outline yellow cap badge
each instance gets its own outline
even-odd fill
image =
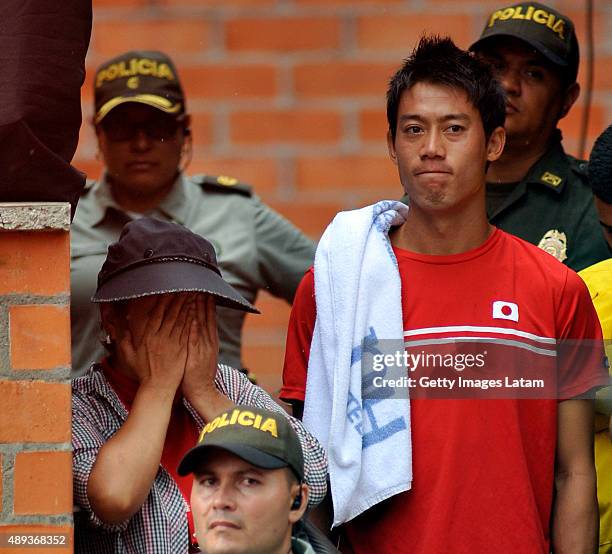
[[[555,257],[558,261],[562,262],[567,259],[567,239],[566,234],[555,229],[552,229],[546,232],[538,244],[538,247]]]

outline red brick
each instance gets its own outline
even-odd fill
[[[574,1],[571,9],[567,9],[567,6],[559,9],[568,17],[573,21],[576,30],[576,34],[581,50],[581,63],[584,63],[584,54],[586,50],[586,17],[584,9],[575,10],[576,4]],[[607,30],[606,27],[610,21],[610,17],[607,12],[600,8],[596,5],[593,14],[593,26],[596,48],[596,57],[599,50],[597,43],[599,39],[603,39],[606,35]],[[603,40],[601,40],[601,48],[604,46]],[[601,3],[602,6],[606,3]]]
[[[277,51],[292,51],[330,49],[337,48],[340,43],[340,37],[341,27],[339,19],[331,18],[271,18],[267,19],[255,18],[242,18],[228,21],[226,28],[226,45],[228,49],[237,51],[250,50]]]
[[[463,0],[462,6],[470,5],[480,8],[481,18],[483,26],[484,22],[489,13],[501,7],[509,5],[511,3],[500,3],[499,0]],[[427,0],[427,4],[431,6],[436,6],[436,10],[438,10],[443,6],[456,9],[457,4],[456,0]]]
[[[579,99],[578,105],[574,105],[567,116],[560,121],[559,126],[563,133],[564,138],[579,138],[582,124],[582,119],[584,111],[583,107]],[[592,104],[589,115],[589,122],[587,132],[587,136],[595,139],[603,130],[607,124],[606,116],[604,108],[600,105]]]
[[[34,369],[50,369],[70,365],[71,361],[70,344],[70,315],[68,306],[33,305],[10,306],[9,314],[11,365],[13,370]]]
[[[301,97],[332,96],[346,96],[353,97],[367,95],[373,95],[383,98],[386,91],[388,80],[396,69],[397,64],[392,63],[340,62],[327,62],[325,63],[308,63],[299,65],[294,69],[295,87],[296,94]]]
[[[0,443],[22,442],[27,443],[35,442],[58,443],[70,441],[71,433],[70,415],[71,411],[71,390],[69,384],[19,381],[0,381],[0,398],[2,398],[2,417],[0,417]]]
[[[311,110],[285,110],[277,111],[265,110],[256,112],[250,111],[240,111],[232,113],[230,118],[231,134],[231,140],[236,143],[252,144],[282,142],[297,143],[311,143],[316,142],[325,143],[338,141],[342,133],[342,123],[341,116],[337,113],[329,111]]]
[[[254,374],[259,385],[266,390],[271,393],[279,390],[282,384],[282,371],[284,356],[285,337],[272,344],[243,344],[243,359],[250,373]]]
[[[72,452],[21,452],[16,455],[14,473],[14,513],[20,515],[40,515],[63,514],[72,513]]]
[[[327,6],[335,4],[342,5],[352,4],[357,5],[378,5],[376,6],[385,5],[394,6],[399,4],[401,1],[403,4],[403,0],[296,0],[299,5],[319,5],[323,4]]]
[[[467,47],[474,38],[471,29],[472,16],[455,13],[433,14],[425,12],[417,12],[410,14],[403,15],[391,14],[376,16],[371,15],[359,17],[357,21],[357,28],[358,44],[360,48],[369,49],[397,50],[405,54],[409,53],[424,33],[434,33],[444,35],[451,35],[457,46]]]
[[[342,204],[337,202],[324,203],[322,202],[306,204],[302,202],[282,203],[274,202],[270,205],[313,239],[318,240],[328,225],[336,214],[343,209]]]
[[[594,72],[594,86],[596,90],[609,91],[612,87],[612,56],[599,56],[595,65]]]
[[[33,525],[0,525],[0,534],[5,535],[26,535],[30,534],[41,535],[69,535],[65,546],[42,547],[22,548],[17,548],[13,546],[7,547],[0,547],[0,554],[16,554],[19,552],[27,552],[27,554],[49,554],[50,551],[54,554],[73,554],[73,528],[69,526]]]
[[[185,67],[180,70],[181,78],[188,100],[197,97],[214,98],[226,100],[237,100],[247,98],[272,97],[277,93],[277,70],[275,66],[258,64],[238,65],[219,64],[221,65],[205,65],[194,67]]]
[[[386,141],[388,125],[384,108],[379,109],[371,109],[363,110],[359,115],[359,120],[360,136],[362,140],[382,142]]]
[[[70,257],[69,232],[53,231],[55,232],[16,232],[0,234],[0,294],[28,294],[51,295],[69,292],[69,263]]]
[[[274,331],[280,330],[284,336],[290,311],[290,306],[284,299],[273,296],[265,291],[261,291],[258,295],[256,305],[262,314],[251,314],[247,315],[245,326],[245,331],[249,332],[255,329],[260,330],[264,329]],[[249,336],[246,342],[252,342]]]
[[[191,116],[191,128],[194,145],[211,145],[213,138],[213,118],[211,113],[203,112],[190,112]]]
[[[93,84],[95,73],[96,73],[97,65],[86,64],[86,73],[84,82],[81,89],[81,101],[82,105],[89,106],[93,106]]]
[[[149,4],[149,0],[93,0],[92,4],[93,4],[94,11],[101,8],[114,7],[126,7],[143,8]]]
[[[0,505],[3,501],[3,461],[2,454],[0,454]]]
[[[344,190],[347,195],[357,189],[375,189],[386,184],[392,185],[398,182],[397,170],[393,163],[385,156],[376,157],[368,156],[349,156],[336,158],[300,158],[297,163],[297,183],[299,188],[303,190],[311,190],[328,189],[332,186],[341,192]]]
[[[187,6],[198,6],[196,7],[206,6],[219,7],[219,0],[157,0],[160,5],[176,7]],[[224,0],[222,5],[225,7],[238,6],[253,6],[258,7],[276,4],[279,0]]]
[[[170,19],[168,20],[113,21],[98,22],[94,28],[91,48],[97,57],[110,58],[129,50],[157,50],[161,48],[171,56],[175,56],[180,53],[193,53],[205,50],[209,45],[210,26],[206,21],[199,19]]]
[[[276,163],[273,159],[251,159],[243,157],[231,158],[233,157],[218,157],[205,155],[194,157],[193,161],[188,168],[188,174],[195,174],[202,173],[210,175],[226,175],[237,178],[241,181],[253,186],[255,193],[259,195],[265,195],[265,193],[272,193],[277,189],[278,183],[278,177]]]
[[[101,177],[103,170],[103,165],[101,161],[82,158],[76,157],[71,163],[80,171],[86,174],[88,179],[98,179]]]

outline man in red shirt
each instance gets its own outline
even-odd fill
[[[587,289],[577,275],[545,252],[488,224],[485,206],[485,175],[488,164],[498,159],[504,147],[505,96],[487,66],[446,39],[425,38],[392,79],[387,95],[388,149],[410,203],[406,221],[388,234],[399,272],[405,348],[424,353],[481,354],[486,360],[480,378],[502,382],[509,373],[524,381],[545,369],[554,371],[554,391],[538,392],[526,387],[499,395],[464,390],[425,398],[422,389],[409,392],[413,479],[411,489],[377,504],[341,527],[343,552],[410,553],[550,552],[551,545],[556,552],[593,552],[597,543],[597,507],[592,435],[593,401],[582,397],[608,381],[602,362],[601,331]],[[314,272],[310,269],[298,289],[290,318],[281,395],[299,415],[304,404],[307,374],[321,369],[308,364],[317,311]],[[374,412],[361,408],[366,424]],[[326,444],[332,461],[334,444]],[[589,340],[591,347],[580,351]]]

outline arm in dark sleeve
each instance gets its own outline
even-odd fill
[[[255,230],[259,269],[266,287],[271,294],[284,298],[287,302],[292,302],[298,285],[304,273],[313,262],[315,251],[315,243],[305,235],[290,222],[256,198],[252,198],[255,205]]]

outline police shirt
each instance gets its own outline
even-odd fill
[[[179,175],[172,190],[156,209],[147,214],[180,224],[205,237],[214,245],[223,277],[250,302],[254,303],[259,289],[265,289],[272,294],[291,302],[298,284],[314,258],[315,244],[287,220],[259,200],[249,187],[227,177],[193,176]],[[90,299],[96,289],[97,275],[105,259],[108,246],[119,238],[123,225],[135,215],[126,213],[114,200],[109,186],[104,179],[98,182],[92,182],[80,199],[71,230],[71,315],[73,376],[82,374],[92,363],[101,359],[105,352],[99,341],[103,335],[100,327],[98,306],[91,303]],[[246,312],[219,307],[217,311],[220,345],[220,362],[238,368],[242,367],[240,352],[242,328]]]
[[[487,183],[487,202],[489,219],[492,224],[546,250],[575,271],[582,269],[609,257],[608,248],[602,234],[595,209],[591,190],[586,177],[586,163],[579,161],[565,153],[561,144],[561,136],[558,132],[549,149],[530,169],[526,175],[497,207],[492,209],[496,185]]]

